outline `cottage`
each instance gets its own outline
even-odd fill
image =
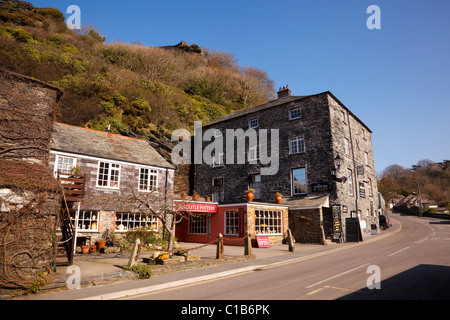
[[[124,233],[135,228],[144,227],[159,231],[160,227],[157,218],[142,215],[135,204],[130,203],[129,199],[135,197],[154,197],[155,205],[158,201],[172,203],[173,195],[173,189],[174,167],[166,161],[144,140],[119,135],[55,122],[50,145],[49,170],[66,182],[66,197],[69,201],[72,220],[77,229],[78,245],[83,242],[94,243],[102,238],[102,234],[107,230],[114,230],[119,233]]]
[[[255,107],[234,112],[202,128],[203,132],[212,129],[217,132],[216,136],[225,141],[225,145],[232,145],[226,132],[230,129],[256,130],[256,137],[261,137],[261,131],[277,134],[278,143],[268,143],[263,146],[264,139],[252,140],[249,135],[245,142],[245,154],[237,155],[239,149],[225,150],[212,150],[214,160],[212,164],[205,163],[195,164],[194,175],[194,189],[204,195],[211,195],[213,201],[219,202],[219,209],[222,204],[242,203],[244,191],[249,187],[255,190],[255,201],[275,205],[274,197],[275,193],[282,193],[283,197],[282,205],[289,207],[289,219],[282,219],[292,230],[296,241],[322,243],[327,238],[339,241],[360,240],[378,228],[378,192],[371,138],[372,131],[329,91],[307,96],[292,96],[289,87],[280,89],[277,99]],[[267,168],[267,163],[261,161],[263,155],[268,155],[273,159],[278,159],[277,172],[268,174],[262,169]],[[202,150],[211,151],[210,146],[203,142]],[[237,164],[238,157],[245,158],[245,162]],[[285,210],[281,206],[276,210]],[[283,233],[287,226],[283,225]]]

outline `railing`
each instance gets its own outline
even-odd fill
[[[64,195],[67,202],[76,202],[80,201],[84,197],[85,189],[86,174],[82,175],[62,174],[58,173],[59,180],[63,189]]]
[[[86,175],[67,175],[58,173],[57,174],[58,183],[59,181],[63,194],[62,207],[59,213],[60,226],[61,230],[61,238],[59,243],[59,247],[63,247],[67,256],[69,266],[73,264],[73,260],[75,244],[75,229],[71,220],[69,209],[68,202],[77,202],[81,201],[84,195],[85,183]]]

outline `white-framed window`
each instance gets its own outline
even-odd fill
[[[347,176],[349,191],[349,195],[353,196],[353,179],[352,170],[348,169],[347,172]]]
[[[200,214],[196,215],[190,215],[189,220],[189,234],[207,234],[208,222],[208,215],[204,214]]]
[[[281,210],[265,210],[255,209],[255,228],[256,234],[261,235],[261,234],[266,235],[268,234],[273,235],[282,234],[283,228],[283,215]]]
[[[300,108],[294,108],[289,111],[289,120],[292,120],[301,118],[301,113]]]
[[[344,138],[344,146],[345,154],[348,155],[349,153],[349,142],[347,138]]]
[[[222,130],[220,129],[214,129],[214,137],[222,137],[223,133],[222,135]]]
[[[149,216],[137,213],[116,213],[115,227],[116,231],[126,231],[140,228],[144,228],[148,230],[154,231],[158,231],[158,221],[157,217]]]
[[[248,160],[249,162],[253,161],[257,161],[259,158],[259,146],[257,145],[253,145],[255,146],[250,146],[249,149],[248,156]]]
[[[366,139],[366,134],[364,129],[361,129],[361,135],[363,139]]]
[[[249,186],[250,189],[254,189],[254,198],[257,199],[261,199],[262,196],[261,191],[261,175],[259,174],[254,174],[253,177],[253,181],[250,181]]]
[[[364,152],[364,156],[365,164],[368,165],[369,165],[368,154],[367,152]]]
[[[254,119],[250,119],[248,123],[249,124],[249,128],[251,129],[258,128],[258,119],[256,118],[252,118]]]
[[[139,175],[139,183],[138,187],[139,191],[148,191],[146,192],[154,191],[157,189],[158,183],[158,170],[146,168],[140,168]]]
[[[70,211],[70,214],[73,225],[79,230],[77,231],[86,232],[94,232],[98,231],[99,217],[99,211],[91,210],[81,210],[79,213],[78,221],[76,221],[76,211]]]
[[[341,120],[345,123],[346,122],[346,118],[345,113],[344,111],[341,111]]]
[[[368,192],[369,196],[373,196],[372,189],[372,179],[370,178],[367,180],[369,181],[368,184]]]
[[[214,155],[213,162],[213,167],[222,167],[224,164],[224,153],[218,153]]]
[[[55,162],[55,168],[54,170],[55,174],[59,171],[60,173],[65,174],[70,174],[73,167],[75,167],[77,162],[77,158],[73,157],[63,156],[60,155],[56,155]]]
[[[109,162],[103,161],[99,161],[98,173],[97,180],[97,187],[119,188],[120,176],[121,165],[116,163]]]
[[[306,194],[307,192],[306,170],[306,169],[307,168],[298,168],[292,170],[292,189],[293,195],[297,195]]]
[[[289,140],[290,148],[290,154],[295,154],[304,153],[305,151],[305,147],[304,138],[302,137],[294,137]]]
[[[239,234],[239,215],[237,210],[226,210],[225,213],[225,235],[229,235],[236,236]]]

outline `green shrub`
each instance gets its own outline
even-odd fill
[[[140,240],[142,244],[153,244],[158,242],[158,238],[155,233],[154,231],[151,231],[144,228],[139,228],[141,229],[132,230],[127,232],[126,235],[126,240],[131,243],[133,243],[138,239]]]
[[[132,271],[136,273],[140,279],[146,279],[150,278],[152,273],[151,269],[149,265],[140,265],[138,264],[131,267],[125,267],[125,271],[126,270]]]

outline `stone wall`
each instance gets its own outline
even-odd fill
[[[314,243],[325,244],[325,239],[324,230],[322,224],[323,219],[322,214],[322,209],[318,208],[314,209],[295,210],[291,211],[289,216],[290,226],[295,240],[299,243]]]
[[[20,75],[5,70],[0,68],[0,158],[6,159],[32,161],[46,166],[48,159],[49,145],[52,127],[55,115],[55,110],[63,94],[61,90],[48,84]]]

